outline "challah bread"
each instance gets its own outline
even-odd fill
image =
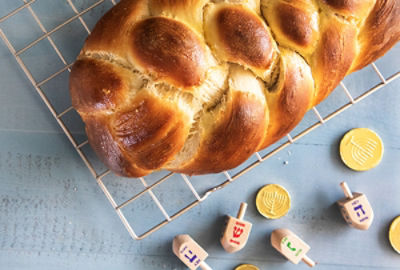
[[[164,169],[189,174],[215,173],[238,166],[255,152],[277,141],[297,125],[308,110],[323,100],[335,88],[345,75],[362,68],[384,54],[400,39],[400,0],[240,0],[220,1],[198,0],[122,0],[99,21],[89,37],[72,69],[70,77],[70,89],[73,105],[83,119],[90,144],[105,164],[117,174],[130,177],[144,176],[155,170]]]

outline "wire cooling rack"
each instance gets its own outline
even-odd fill
[[[375,62],[363,70],[347,77],[327,100],[310,111],[296,129],[284,139],[269,148],[258,153],[236,169],[218,174],[194,177],[163,171],[139,178],[139,181],[120,178],[105,168],[95,156],[89,145],[83,130],[83,123],[77,124],[80,120],[70,103],[68,92],[68,74],[84,40],[97,20],[110,8],[118,2],[113,0],[20,0],[9,0],[9,4],[0,7],[0,36],[22,70],[78,153],[128,231],[132,238],[139,240],[146,237],[185,213],[205,200],[213,193],[225,187],[266,160],[360,101],[394,81],[400,77],[400,66],[386,78]],[[142,224],[142,232],[138,233],[132,226],[135,221],[140,221],[157,214],[162,218],[150,219],[154,224]],[[129,214],[140,212],[130,222],[124,210],[146,196],[151,199],[128,210]],[[149,200],[158,211],[145,211],[141,213],[144,204],[148,204]],[[354,85],[355,78],[350,76],[362,76],[363,85]],[[168,187],[158,190],[163,183],[168,183]],[[353,86],[352,92],[348,87],[346,80]],[[184,195],[186,190],[191,196]]]

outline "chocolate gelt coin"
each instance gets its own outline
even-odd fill
[[[343,162],[350,168],[356,171],[364,171],[369,170],[377,166],[380,162],[383,156],[384,148],[381,138],[373,131],[369,129],[365,128],[358,128],[350,131],[345,135],[341,141],[340,146],[340,155]]]
[[[390,227],[389,232],[389,240],[392,246],[396,252],[400,254],[400,216],[396,218],[395,218]]]
[[[256,197],[256,207],[260,214],[269,219],[277,219],[282,217],[287,214],[290,208],[291,204],[291,200],[290,195],[286,189],[279,185],[275,184],[270,184],[261,188],[258,193]]]
[[[253,265],[249,264],[243,264],[235,268],[235,270],[259,270],[259,268]]]

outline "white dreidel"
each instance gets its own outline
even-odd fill
[[[340,208],[342,214],[347,223],[351,226],[357,229],[364,230],[368,229],[372,223],[374,216],[373,210],[367,198],[364,194],[358,193],[352,193],[348,186],[346,182],[343,182],[339,184],[343,190],[346,197],[338,201],[337,202]]]
[[[229,253],[233,253],[238,251],[242,249],[246,244],[248,240],[251,231],[252,225],[251,223],[243,220],[247,207],[247,203],[241,203],[238,213],[236,218],[229,216],[227,217],[224,230],[223,229],[223,234],[220,241],[224,249]]]
[[[271,245],[278,251],[283,255],[290,261],[295,264],[297,264],[301,261],[305,262],[308,266],[313,267],[317,264],[305,254],[310,250],[310,246],[308,245],[292,232],[287,229],[277,229],[272,232],[271,237]]]
[[[199,245],[188,235],[177,235],[173,241],[173,252],[189,269],[193,270],[199,267],[204,270],[212,270],[212,268],[207,265],[204,261],[208,257],[208,253]]]

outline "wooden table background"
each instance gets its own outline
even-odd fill
[[[400,214],[400,79],[390,84],[271,158],[223,190],[213,194],[204,203],[141,242],[132,240],[86,167],[56,123],[9,51],[4,42],[0,41],[0,269],[97,269],[186,269],[171,252],[172,238],[177,234],[188,233],[210,253],[207,263],[215,269],[232,269],[240,263],[252,263],[263,269],[307,269],[304,264],[297,266],[288,263],[269,245],[269,233],[276,228],[287,227],[301,235],[312,247],[309,256],[319,262],[318,269],[400,269],[400,256],[391,249],[387,239],[388,228],[392,219]],[[360,173],[351,171],[341,163],[338,153],[338,144],[345,132],[355,127],[368,127],[379,133],[385,143],[385,153],[381,165],[371,171]],[[347,226],[334,202],[344,196],[338,184],[345,179],[353,190],[366,193],[375,211],[375,220],[369,231],[357,231]],[[239,253],[229,254],[224,252],[218,241],[225,215],[235,215],[241,201],[249,202],[246,219],[253,222],[254,227],[247,247]],[[287,216],[278,220],[266,220],[257,213],[254,203],[256,192],[262,185],[276,182],[286,187],[292,195],[292,208]],[[1,23],[0,27],[18,50],[43,34],[26,8]],[[44,39],[21,56],[38,82],[62,66],[48,41]],[[75,14],[66,0],[38,0],[31,5],[46,29],[50,30]],[[87,34],[79,21],[75,20],[51,36],[69,63],[73,62]],[[153,190],[169,212],[175,211],[194,198],[177,176]],[[139,231],[160,220],[161,214],[149,198],[144,197],[128,208],[128,216],[136,222]],[[70,104],[68,93],[68,71],[46,84],[43,89],[58,107],[65,108]],[[348,77],[344,81],[354,97],[381,81],[372,68],[368,68]],[[400,69],[400,45],[398,45],[376,64],[387,79]],[[339,89],[318,107],[324,117],[349,99]],[[124,193],[122,197],[139,188],[138,179],[108,179],[112,191]],[[101,1],[98,6],[83,16],[90,28],[112,5],[111,1]],[[201,190],[210,187],[217,181],[221,181],[220,174],[191,179],[194,185]],[[20,5],[24,1],[0,0],[0,18]],[[84,137],[81,123],[71,116],[70,125],[76,137]],[[306,118],[295,132],[319,120],[309,112]],[[79,12],[97,1],[74,0]],[[149,184],[154,179],[148,177]]]

